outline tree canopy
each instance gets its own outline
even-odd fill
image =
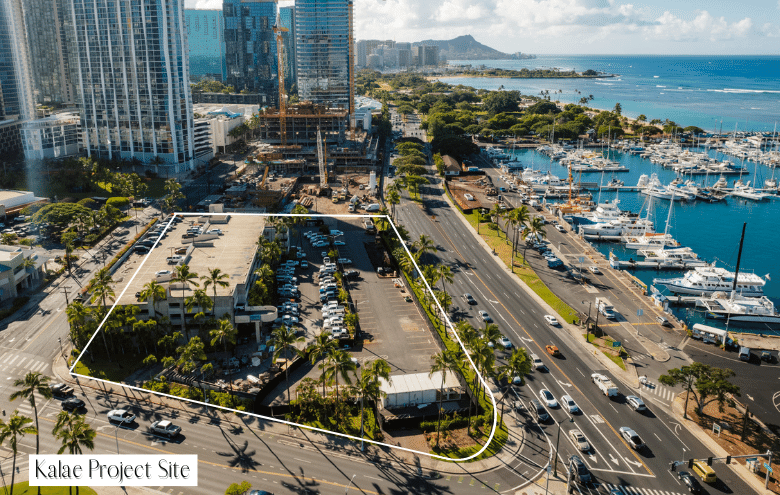
[[[45,206],[39,210],[33,215],[32,222],[38,224],[43,223],[47,223],[61,227],[66,227],[76,218],[83,215],[90,215],[91,209],[76,203],[54,203]]]
[[[518,102],[520,98],[520,91],[495,91],[490,93],[483,98],[483,108],[493,115],[504,112],[512,112],[518,110]]]
[[[735,376],[734,370],[717,368],[703,363],[694,362],[691,365],[669,370],[668,374],[659,376],[659,382],[667,386],[688,385],[689,381],[693,386],[692,395],[697,405],[697,409],[700,415],[705,406],[712,402],[717,402],[720,412],[723,412],[728,393],[739,398],[740,394],[740,387],[729,382],[729,378]]]

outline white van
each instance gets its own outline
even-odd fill
[[[742,346],[739,350],[739,354],[738,355],[740,360],[745,361],[750,361],[751,355],[750,348]]]
[[[380,204],[374,203],[372,204],[365,206],[364,210],[367,212],[376,212],[380,210],[381,208]]]

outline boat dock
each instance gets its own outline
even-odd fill
[[[669,270],[685,270],[703,266],[702,260],[680,261],[638,261],[631,258],[628,260],[620,260],[613,253],[609,260],[610,266],[615,269],[642,269]]]

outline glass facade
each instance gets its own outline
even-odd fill
[[[84,145],[89,155],[111,158],[137,159],[148,164],[160,174],[173,175],[182,174],[195,166],[192,105],[190,93],[186,27],[184,23],[183,0],[69,0],[75,33],[78,80],[77,94],[80,105]]]
[[[350,81],[354,70],[350,62],[352,49],[351,44],[352,37],[351,14],[352,4],[351,0],[297,0],[295,11],[296,57],[299,95],[301,100],[307,100],[333,108],[351,109]]]
[[[277,0],[266,1],[226,0],[223,4],[225,48],[227,71],[226,83],[234,87],[236,91],[247,91],[251,93],[265,94],[273,101],[278,78],[276,44],[272,28],[276,18]]]
[[[221,82],[226,80],[227,71],[225,56],[224,23],[222,10],[196,10],[186,9],[185,18],[189,43],[189,55],[190,77],[194,80],[199,80],[205,76]]]
[[[285,66],[285,83],[288,93],[293,84],[297,84],[295,50],[295,6],[283,7],[279,8],[280,26],[289,30],[283,33],[283,39]]]
[[[73,31],[66,0],[26,0],[24,4],[24,14],[31,65],[33,85],[36,103],[50,105],[68,105],[74,103],[74,94],[68,57],[68,48],[72,43]]]
[[[20,0],[0,0],[0,120],[33,118],[35,114],[29,60],[29,53],[27,48],[22,6]]]

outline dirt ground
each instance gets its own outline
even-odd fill
[[[366,174],[348,174],[332,177],[329,182],[332,188],[341,191],[344,178],[348,181],[346,200],[342,200],[337,203],[333,203],[330,197],[315,197],[306,193],[311,188],[316,188],[317,184],[310,182],[299,184],[298,188],[295,192],[302,198],[307,195],[313,199],[312,205],[308,207],[311,212],[321,214],[349,214],[348,207],[350,203],[350,198],[356,194],[359,198],[361,203],[373,203],[378,202],[376,197],[368,195],[369,176]],[[354,214],[363,214],[363,210],[358,209]],[[363,185],[364,189],[360,190],[360,185]]]
[[[697,422],[705,432],[731,455],[747,455],[765,452],[771,450],[776,453],[780,447],[780,439],[769,431],[762,429],[758,424],[751,420],[747,420],[747,431],[744,442],[741,441],[744,423],[744,415],[734,407],[727,403],[723,413],[719,412],[717,403],[714,402],[706,405],[701,416],[696,412],[696,404],[694,400],[689,400],[687,411],[690,418]],[[770,476],[769,489],[776,493],[780,493],[780,480],[777,475]],[[759,457],[760,470],[756,475],[763,483],[767,472],[763,467],[764,460]],[[775,461],[774,456],[771,466],[774,474],[780,472],[780,462]],[[719,436],[713,432],[713,422],[721,425],[721,431]],[[744,465],[744,459],[732,460]]]
[[[484,184],[486,180],[484,176],[467,176],[449,180],[448,183],[451,193],[462,209],[485,208],[491,209],[496,200],[497,196],[488,196]],[[465,198],[466,193],[472,194],[476,200],[470,201]]]

